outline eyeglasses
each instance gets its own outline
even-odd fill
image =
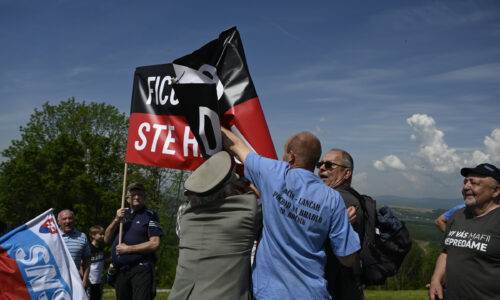
[[[138,193],[131,192],[133,193],[128,193],[126,196],[126,198],[132,198],[136,196],[143,197],[145,194],[142,192],[136,192]]]
[[[349,168],[346,166],[342,165],[329,161],[321,161],[316,164],[317,169],[318,168],[322,168],[320,167],[324,164],[326,169],[332,169],[334,165],[335,166],[346,168]]]

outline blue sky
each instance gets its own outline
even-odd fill
[[[500,165],[500,2],[496,1],[247,1],[0,1],[0,104],[0,149],[4,149],[20,137],[19,126],[26,124],[31,113],[47,101],[54,105],[73,96],[79,101],[105,102],[129,113],[134,69],[139,66],[167,63],[197,49],[227,28],[238,26],[251,72],[279,157],[287,137],[299,131],[308,130],[320,137],[324,152],[333,147],[348,150],[355,158],[354,185],[361,193],[410,197],[460,198],[461,184],[460,168],[486,162]]]

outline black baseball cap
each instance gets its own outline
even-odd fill
[[[143,184],[141,183],[134,182],[134,183],[129,184],[128,188],[127,186],[127,191],[136,190],[146,191],[146,190]]]
[[[461,174],[465,177],[469,175],[470,173],[482,175],[494,178],[499,184],[500,182],[500,170],[495,166],[491,164],[485,163],[484,164],[480,164],[478,165],[474,168],[462,168],[461,170]]]

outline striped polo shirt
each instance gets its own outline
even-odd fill
[[[89,243],[85,234],[73,228],[73,231],[68,234],[66,234],[61,231],[62,236],[65,243],[73,259],[78,270],[79,270],[80,266],[81,259],[85,257],[89,257],[91,255],[91,251]]]

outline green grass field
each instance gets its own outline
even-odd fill
[[[365,290],[364,292],[366,300],[394,300],[398,299],[411,300],[424,300],[428,299],[428,290],[403,290],[399,291],[385,290]]]
[[[424,300],[428,299],[427,290],[409,290],[397,291],[375,290],[365,290],[365,300],[397,300],[401,299],[410,300]],[[114,300],[115,298],[114,292],[105,292],[103,296],[103,300]],[[159,293],[155,299],[156,300],[166,300],[168,297],[168,293]]]
[[[105,300],[116,300],[115,294],[113,290],[112,292],[104,292],[102,299]],[[164,300],[168,299],[168,293],[158,293],[156,297],[155,296],[155,300]]]

